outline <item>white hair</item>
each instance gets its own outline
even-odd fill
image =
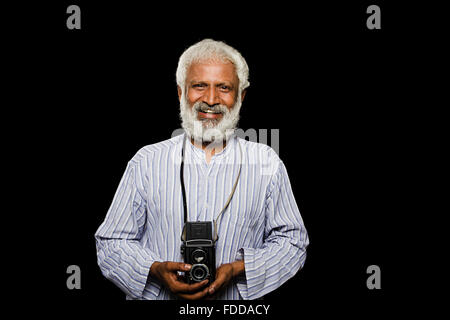
[[[183,93],[185,90],[185,83],[188,69],[192,63],[195,63],[209,61],[228,61],[234,64],[239,83],[239,93],[246,89],[250,84],[248,80],[249,74],[248,66],[245,60],[237,50],[228,45],[223,42],[210,39],[205,39],[193,45],[184,51],[179,60],[176,72],[176,81]]]

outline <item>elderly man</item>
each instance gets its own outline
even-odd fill
[[[285,166],[274,151],[268,146],[238,138],[235,131],[239,117],[239,112],[248,85],[248,66],[239,52],[222,42],[206,39],[188,48],[180,58],[176,75],[181,117],[184,134],[143,148],[130,160],[105,219],[95,234],[99,266],[104,276],[112,281],[126,293],[128,299],[256,299],[276,289],[303,267],[309,242],[307,233],[294,198]],[[187,221],[211,221],[214,244],[215,276],[197,281],[185,281],[193,266],[185,261],[180,248],[185,240]]]

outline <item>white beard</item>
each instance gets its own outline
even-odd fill
[[[199,142],[220,142],[227,141],[233,134],[239,120],[239,113],[242,102],[241,101],[241,94],[239,93],[237,100],[233,107],[230,111],[227,107],[223,108],[224,112],[222,118],[218,122],[215,120],[203,120],[205,121],[198,120],[198,112],[195,108],[190,106],[184,94],[181,95],[180,108],[180,115],[182,122],[182,126],[188,136]]]

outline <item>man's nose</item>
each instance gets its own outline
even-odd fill
[[[203,102],[207,103],[210,106],[217,105],[215,104],[220,104],[220,100],[216,90],[212,85],[207,91],[204,96],[203,98]]]

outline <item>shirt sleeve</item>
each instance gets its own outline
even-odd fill
[[[306,257],[306,250],[309,243],[308,235],[294,197],[285,166],[280,160],[278,168],[271,180],[267,189],[265,201],[265,225],[263,246],[259,248],[241,248],[236,256],[238,260],[244,259],[245,269],[245,279],[237,282],[237,286],[243,299],[257,299],[274,290],[296,274],[304,265]]]
[[[151,265],[156,261],[160,261],[159,256],[147,248],[143,247],[140,241],[142,236],[146,218],[145,182],[141,174],[142,170],[141,166],[135,162],[130,161],[123,176],[104,221],[95,234],[98,264],[103,275],[114,283],[131,298],[140,298],[146,286]]]

